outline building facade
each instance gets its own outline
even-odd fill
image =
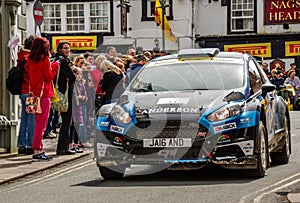
[[[273,61],[279,60],[284,64],[286,69],[289,69],[289,64],[295,61],[298,67],[300,67],[300,0],[248,0],[244,1],[236,0],[225,0],[221,1],[216,0],[214,1],[207,1],[206,4],[198,2],[197,7],[198,13],[196,17],[199,20],[196,26],[196,43],[201,47],[216,47],[226,51],[237,51],[246,52],[256,56],[262,57],[264,61],[269,62],[271,67]],[[204,20],[203,16],[206,16]]]
[[[8,128],[3,128],[2,126],[3,122],[1,120],[0,133],[0,153],[13,152],[17,150],[16,144],[17,136],[17,128],[18,120],[20,116],[20,102],[18,96],[12,96],[6,89],[5,81],[7,74],[9,70],[16,62],[16,56],[17,52],[21,47],[22,41],[27,37],[26,28],[26,2],[21,0],[1,0],[0,11],[0,15],[1,19],[0,24],[0,36],[1,40],[0,43],[1,47],[0,52],[0,69],[1,67],[0,75],[1,79],[0,88],[0,115],[6,117],[10,122],[11,126]]]
[[[72,50],[76,53],[81,53],[86,51],[90,51],[98,53],[104,53],[107,46],[116,46],[118,52],[123,53],[127,51],[128,47],[132,46],[134,47],[141,46],[146,50],[151,50],[156,46],[162,46],[162,31],[154,20],[154,16],[155,0],[83,0],[79,1],[69,0],[41,0],[44,10],[44,21],[40,27],[36,27],[32,16],[28,16],[27,21],[27,27],[28,33],[33,34],[37,33],[48,38],[52,45],[52,49],[55,49],[58,41],[62,39],[72,40]],[[178,38],[177,42],[165,40],[165,50],[176,51],[180,49],[192,47],[193,39],[191,17],[192,9],[191,0],[184,0],[178,1],[170,0],[166,0],[166,4],[170,5],[166,9],[167,18],[174,33]],[[33,0],[28,0],[27,13],[32,13],[34,2]]]

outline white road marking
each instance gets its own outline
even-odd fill
[[[260,202],[261,198],[266,195],[270,193],[274,192],[280,189],[288,186],[295,183],[300,182],[300,173],[297,173],[274,184],[251,193],[241,198],[242,199],[238,202],[241,203],[245,203],[247,199],[248,199],[252,196],[255,196],[257,193],[257,195],[254,200],[255,203],[256,203]],[[285,185],[283,185],[279,187],[278,186],[282,184],[283,184]],[[286,182],[288,182],[289,183],[284,184]],[[277,188],[273,189],[271,189],[275,187]],[[296,180],[294,179],[297,178]]]
[[[275,192],[281,189],[297,183],[300,182],[300,178],[298,179],[297,179],[291,182],[276,188],[267,192],[265,192],[258,196],[254,199],[254,203],[260,203],[262,198],[267,195],[271,193]]]
[[[86,167],[95,163],[94,160],[90,160],[74,165],[70,167],[63,169],[43,177],[21,184],[8,189],[5,191],[12,191],[24,186],[37,183],[37,182],[39,183],[54,179],[61,176],[65,175],[74,171],[76,171],[82,168]]]

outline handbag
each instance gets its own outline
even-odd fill
[[[58,86],[59,75],[60,71],[60,66],[57,73],[56,83],[54,89],[54,90],[57,94],[58,100],[51,103],[51,108],[56,111],[61,112],[67,112],[68,110],[69,105],[68,104],[68,81],[67,84],[66,92],[64,94],[59,91]]]
[[[26,113],[31,114],[35,114],[42,113],[41,103],[40,102],[43,92],[44,86],[44,81],[43,84],[41,92],[40,97],[35,96],[30,90],[30,85],[29,88],[29,92],[28,97],[27,97],[25,102],[26,108],[25,107]]]
[[[52,103],[60,101],[59,100],[59,96],[57,92],[53,82],[52,81],[52,86],[54,94],[54,96],[50,98],[50,102]]]

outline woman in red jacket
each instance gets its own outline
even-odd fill
[[[50,109],[50,99],[54,94],[52,86],[52,81],[57,73],[58,67],[58,63],[52,63],[54,64],[51,68],[50,59],[50,45],[48,39],[41,37],[37,37],[34,41],[31,48],[27,63],[25,65],[25,69],[26,66],[30,67],[29,72],[29,91],[33,93],[36,96],[40,96],[42,93],[40,104],[41,102],[42,113],[35,114],[35,127],[34,131],[33,144],[34,154],[32,157],[32,161],[47,161],[52,160],[52,157],[46,156],[43,151],[43,147],[42,138],[47,125]]]

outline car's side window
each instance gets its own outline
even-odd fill
[[[250,86],[253,92],[254,93],[260,90],[262,86],[262,82],[261,77],[256,65],[255,66],[255,62],[253,60],[249,60],[249,72]]]

